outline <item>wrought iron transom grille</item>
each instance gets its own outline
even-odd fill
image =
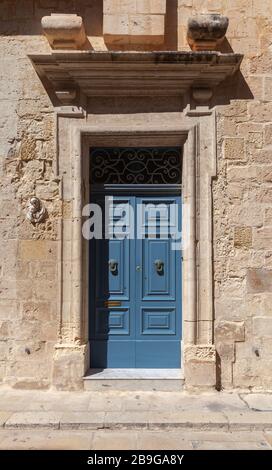
[[[118,147],[104,148],[100,147],[90,149],[91,161],[90,180],[91,184],[173,184],[181,184],[181,157],[182,149],[179,147],[125,147]]]

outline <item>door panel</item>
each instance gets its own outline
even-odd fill
[[[155,335],[159,334],[168,335],[176,335],[176,308],[161,307],[157,307],[141,308],[141,321],[142,319],[141,328],[141,333],[144,335]]]
[[[129,335],[130,329],[130,309],[128,308],[119,309],[117,308],[112,309],[102,308],[96,308],[95,331],[96,337],[106,337],[106,339],[108,335]]]
[[[181,210],[180,197],[146,197],[137,199],[141,206],[140,219],[144,239],[136,241],[136,259],[137,265],[143,266],[143,274],[141,279],[141,272],[137,272],[138,278],[136,282],[139,286],[136,292],[136,367],[169,368],[180,368],[181,358],[181,252],[172,249],[171,229],[173,209],[177,203]]]
[[[129,367],[148,368],[180,368],[181,342],[181,252],[173,249],[172,240],[169,234],[169,229],[180,229],[180,219],[170,218],[171,208],[178,203],[180,212],[180,197],[118,197],[112,199],[111,224],[112,239],[91,241],[90,265],[91,269],[90,278],[93,283],[93,294],[90,299],[91,311],[90,331],[91,341],[91,366],[95,368],[125,368]],[[137,227],[140,239],[131,238],[128,234],[119,239],[119,234],[127,231],[122,220],[124,213],[122,206],[129,204],[133,209],[126,220],[127,224]],[[104,208],[103,197],[100,202]],[[116,227],[116,221],[121,223]]]
[[[119,237],[124,225],[118,227],[118,222],[122,217],[124,205],[133,204],[133,198],[117,197],[111,198],[106,209],[105,196],[95,198],[93,202],[99,204],[103,211],[103,217],[107,209],[109,216],[109,230],[111,239],[94,240],[90,242],[90,280],[93,284],[93,291],[95,295],[90,294],[91,315],[90,322],[90,333],[91,367],[98,368],[135,367],[135,349],[134,342],[135,338],[134,313],[134,284],[131,280],[132,273],[131,263],[135,262],[135,242],[126,236]],[[104,226],[104,234],[107,232]]]

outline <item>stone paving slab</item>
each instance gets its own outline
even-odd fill
[[[143,430],[139,431],[99,430],[95,431],[83,430],[26,430],[18,430],[10,429],[8,430],[0,430],[0,450],[77,450],[171,450],[175,449],[184,450],[214,450],[218,449],[227,450],[254,450],[272,450],[272,446],[265,437],[267,434],[259,432],[253,433],[240,431],[236,432],[220,431],[213,433],[208,431],[196,432],[183,429],[172,431],[153,431]]]
[[[60,429],[98,429],[104,427],[105,419],[105,412],[99,412],[93,411],[91,412],[86,411],[82,412],[72,412],[64,413],[60,421]]]
[[[59,429],[62,413],[54,412],[38,412],[30,411],[28,412],[24,411],[22,412],[18,412],[14,413],[9,417],[5,423],[5,428],[9,428],[13,429],[20,428],[28,429],[33,428],[55,429]]]
[[[255,412],[251,411],[247,412],[231,412],[227,414],[230,429],[243,430],[249,429],[253,430],[259,430],[257,429],[263,430],[267,429],[272,430],[272,412]]]
[[[78,429],[130,429],[128,430],[147,429],[151,430],[183,428],[188,430],[192,429],[207,430],[233,429],[238,430],[272,430],[272,413],[268,412],[230,412],[229,414],[206,412],[200,413],[191,411],[189,412],[171,412],[167,413],[145,412],[93,412],[88,411],[82,412],[51,412],[24,411],[3,415],[2,420],[2,427],[16,429],[16,428],[25,429],[30,429],[34,428],[41,429],[69,429],[73,430]]]
[[[268,444],[272,447],[272,432],[266,431],[264,434],[266,440]]]
[[[272,411],[272,394],[260,394],[254,393],[256,394],[250,394],[242,396],[245,402],[246,402],[250,409],[258,411]]]
[[[10,390],[0,390],[0,425],[8,429],[67,429],[75,430],[86,429],[110,429],[114,430],[131,429],[146,429],[153,430],[183,428],[194,430],[218,430],[222,429],[249,430],[263,430],[272,431],[272,411],[255,411],[248,406],[246,400],[252,401],[253,394],[240,396],[236,393],[226,393],[212,392],[192,395],[184,392],[107,392],[65,392],[49,391],[49,392]],[[16,400],[24,406],[19,412],[16,404]],[[268,404],[272,395],[263,394]]]
[[[4,426],[7,421],[10,417],[12,413],[11,412],[1,411],[0,412],[0,428]]]

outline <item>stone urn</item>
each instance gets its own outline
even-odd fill
[[[198,14],[188,19],[188,26],[187,35],[188,43],[193,51],[212,51],[216,50],[218,46],[223,40],[225,36],[228,26],[229,22],[228,18],[219,14],[203,14]]]

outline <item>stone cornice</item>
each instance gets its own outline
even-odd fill
[[[118,95],[133,96],[155,95],[159,96],[182,95],[191,88],[214,88],[238,70],[243,57],[241,54],[230,53],[226,54],[215,52],[104,52],[83,51],[52,51],[51,54],[29,55],[37,72],[41,78],[59,96],[67,96],[73,90],[79,90],[87,96],[114,96]]]

